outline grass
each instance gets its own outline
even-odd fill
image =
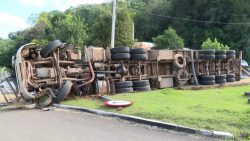
[[[246,91],[250,90],[250,86],[239,86],[237,87],[230,87],[214,89],[202,90],[175,90],[171,88],[140,93],[122,94],[110,96],[111,99],[124,100],[130,100],[134,102],[132,106],[125,108],[119,108],[117,109],[104,107],[102,102],[96,99],[91,99],[77,98],[76,100],[72,100],[64,102],[64,104],[103,110],[121,113],[131,115],[138,116],[150,119],[154,119],[159,120],[166,122],[174,123],[188,126],[202,129],[215,130],[227,131],[232,133],[239,139],[250,139],[250,106],[247,102],[247,98],[242,94]]]

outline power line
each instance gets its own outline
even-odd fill
[[[232,22],[230,23],[228,22],[211,21],[206,21],[202,20],[190,19],[183,18],[170,16],[166,15],[162,15],[153,13],[149,13],[145,11],[134,9],[130,8],[131,10],[145,14],[153,16],[161,17],[175,20],[179,20],[191,22],[200,23],[216,24],[231,25],[250,25],[250,23]]]

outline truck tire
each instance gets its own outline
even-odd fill
[[[200,54],[200,59],[206,60],[210,60],[215,59],[215,55],[213,54],[208,55],[202,54]]]
[[[130,54],[128,53],[116,53],[118,54],[113,54],[111,55],[111,59],[116,60],[126,60],[130,59]]]
[[[70,92],[71,90],[71,88],[73,84],[71,81],[66,81],[62,88],[60,90],[55,98],[56,103],[57,102],[60,102],[64,100]]]
[[[214,81],[216,82],[214,83],[219,84],[225,84],[226,83],[226,79],[218,79]]]
[[[116,89],[116,93],[128,93],[133,92],[133,88],[131,87],[127,88],[124,88]]]
[[[215,80],[215,75],[206,75],[208,76],[203,75],[201,76],[200,77],[201,82],[202,81],[206,81]]]
[[[215,55],[225,55],[226,53],[226,51],[224,50],[216,50],[215,53]]]
[[[250,92],[245,92],[244,95],[249,97],[250,96]]]
[[[228,79],[229,78],[235,78],[235,74],[233,73],[229,74],[226,74],[226,78]]]
[[[59,40],[54,40],[54,41],[49,43],[48,45],[41,49],[40,54],[43,58],[49,57],[47,56],[53,51],[59,47],[63,45]]]
[[[235,50],[230,50],[226,51],[226,53],[227,55],[232,54],[230,55],[235,55],[236,51],[235,53]]]
[[[150,86],[144,86],[142,87],[133,87],[133,90],[136,91],[150,91],[151,90]]]
[[[222,60],[222,59],[226,59],[228,57],[224,54],[222,55],[215,55],[215,59]]]
[[[133,87],[139,87],[150,86],[149,80],[143,80],[139,81],[133,81]]]
[[[173,61],[174,65],[178,68],[184,68],[186,65],[186,60],[182,54],[175,54],[174,56],[174,60]]]
[[[123,82],[115,82],[115,88],[120,89],[120,88],[124,88],[133,87],[133,82],[131,81],[125,81]]]
[[[215,75],[215,80],[226,79],[226,75],[224,74],[220,74],[222,75]]]
[[[235,82],[235,78],[227,78],[227,80],[226,78],[227,82]]]
[[[231,54],[227,54],[227,59],[235,59],[235,55]]]
[[[176,74],[175,76],[177,81],[188,80],[190,78],[190,74],[189,73],[186,69],[179,69]]]
[[[130,49],[130,53],[133,54],[147,54],[147,50],[143,48],[133,48],[135,49]]]
[[[111,54],[124,53],[129,53],[130,52],[130,48],[128,47],[120,46],[122,47],[116,47],[111,49]]]
[[[53,100],[53,99],[52,95],[44,94],[46,95],[44,95],[38,100],[37,104],[37,108],[42,108],[47,106],[51,104]],[[42,98],[44,99],[41,99]]]
[[[215,54],[215,50],[200,50],[199,52],[200,54],[209,55]]]
[[[203,85],[215,85],[215,80],[211,80],[207,81],[200,81],[200,84]]]
[[[148,59],[148,55],[146,54],[132,54],[130,59],[132,60],[139,61],[147,61]]]

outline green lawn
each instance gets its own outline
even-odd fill
[[[131,100],[135,103],[131,106],[126,108],[119,109],[109,108],[103,106],[103,102],[96,99],[90,99],[78,98],[75,100],[65,101],[64,104],[97,109],[99,109],[142,117],[150,119],[155,119],[167,122],[179,124],[193,127],[202,129],[227,131],[233,133],[239,139],[249,139],[250,133],[250,104],[247,104],[247,97],[243,96],[244,92],[250,90],[250,86],[239,86],[237,87],[230,87],[214,89],[202,90],[175,90],[171,88],[140,93],[122,94],[118,94],[109,97],[112,99],[127,100]]]

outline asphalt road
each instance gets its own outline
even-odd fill
[[[215,139],[211,138],[206,138],[188,134],[184,133],[179,133],[171,131],[160,129],[153,127],[133,123],[114,118],[79,112],[75,112],[64,110],[57,109],[48,111],[32,110],[4,111],[0,112],[0,141],[211,141]]]

